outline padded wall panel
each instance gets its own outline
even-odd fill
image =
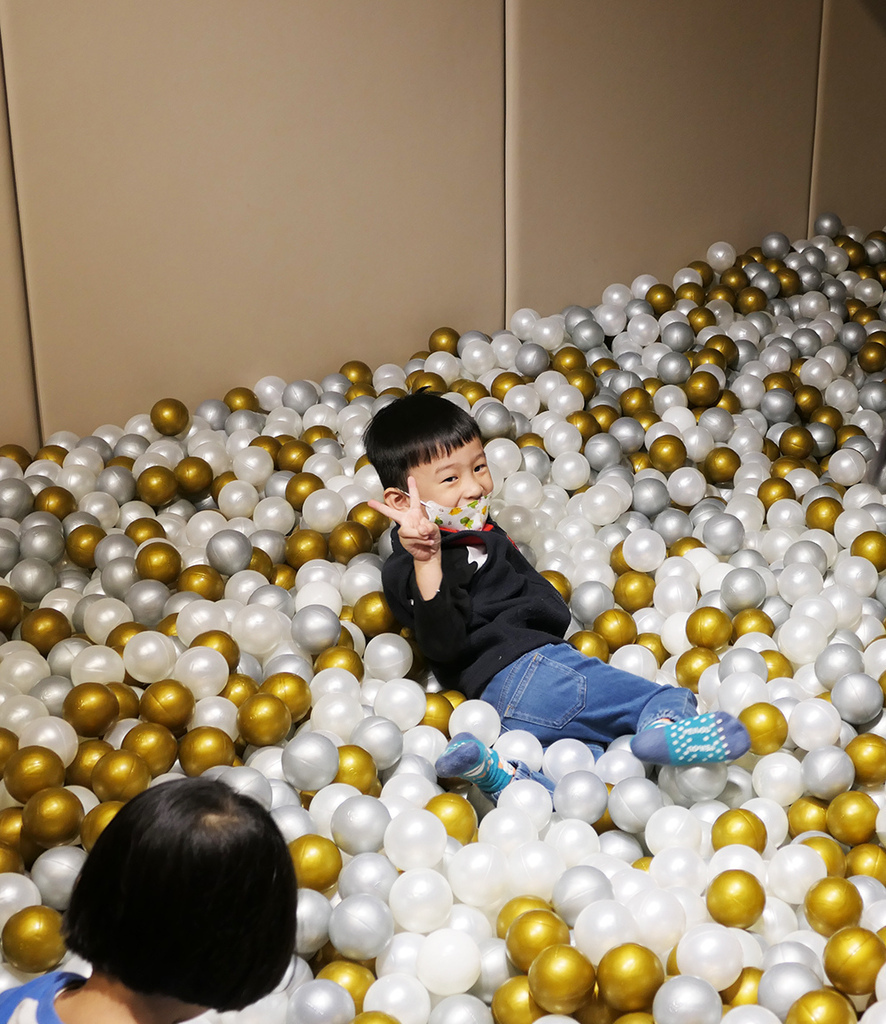
[[[31,355],[14,179],[7,123],[5,89],[0,61],[0,443],[17,443],[33,450],[38,444],[38,421]]]
[[[571,302],[598,302],[604,285],[648,272],[667,278],[719,238],[745,248],[776,228],[796,237],[806,231],[822,0],[747,0],[738,6],[691,0],[621,0],[509,0],[506,6],[507,126],[507,315],[524,304],[549,313]]]
[[[817,127],[810,213],[810,228],[817,214],[827,210],[840,214],[845,223],[860,226],[865,231],[883,227],[886,222],[886,194],[883,169],[886,158],[886,119],[882,99],[882,79],[886,58],[886,7],[881,0],[825,0],[824,9]]]
[[[328,0],[79,0],[1,0],[0,9],[43,426],[88,432],[101,422],[121,422],[169,393],[193,404],[270,373],[290,379],[333,372],[347,358],[404,362],[440,324],[493,330],[501,326],[503,303],[503,1]]]

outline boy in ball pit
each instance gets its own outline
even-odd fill
[[[685,766],[736,759],[748,751],[750,742],[745,726],[722,711],[697,715],[695,696],[687,689],[657,684],[581,654],[563,639],[571,616],[559,592],[534,569],[502,529],[487,519],[492,482],[477,424],[469,414],[442,397],[422,392],[390,402],[375,415],[365,435],[366,452],[384,487],[384,503],[369,503],[394,521],[393,550],[382,570],[386,598],[399,620],[413,629],[419,646],[441,684],[490,703],[497,710],[504,730],[523,729],[538,737],[544,747],[565,736],[580,739],[597,754],[616,737],[632,733],[631,750],[642,762]],[[513,779],[533,778],[552,790],[552,782],[520,762],[506,762],[469,732],[455,735],[435,764],[438,776],[472,781],[494,801]]]

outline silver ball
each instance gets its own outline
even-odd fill
[[[721,680],[734,673],[750,673],[764,680],[768,678],[768,669],[766,661],[761,654],[749,648],[736,648],[729,649],[722,657],[718,667],[719,676]]]
[[[730,565],[743,568],[758,568],[756,567],[768,568],[769,564],[765,557],[762,553],[751,549],[745,548],[733,554],[728,560]]]
[[[665,541],[667,547],[684,537],[692,536],[692,523],[688,515],[681,510],[673,508],[667,508],[657,515],[653,522],[653,528]]]
[[[62,846],[57,848],[46,850],[34,862],[31,869],[31,878],[39,890],[43,904],[61,912],[65,911],[69,905],[74,886],[87,855],[81,847]]]
[[[147,438],[139,434],[133,433],[121,435],[114,448],[114,456],[120,456],[135,459],[139,456],[145,453],[150,443]]]
[[[709,431],[715,442],[720,443],[727,442],[731,437],[735,426],[733,417],[726,409],[710,408],[704,411],[699,418],[698,425]]]
[[[760,609],[769,616],[776,627],[781,626],[790,616],[791,606],[778,595],[774,595],[765,599]]]
[[[740,519],[728,513],[716,513],[705,522],[702,532],[702,540],[706,547],[715,554],[719,556],[727,556],[733,554],[743,547],[745,536],[745,529]]]
[[[792,1004],[804,994],[821,987],[821,981],[812,968],[800,962],[784,962],[775,964],[764,971],[759,983],[757,1001],[760,1005],[776,1014],[780,1020],[785,1020]]]
[[[97,601],[102,599],[104,595],[92,593],[81,597],[74,609],[71,619],[74,633],[85,633],[85,624],[84,617],[88,608]]]
[[[11,586],[19,595],[26,605],[37,605],[46,594],[56,586],[57,578],[55,571],[50,563],[40,558],[26,558],[18,562],[8,573],[8,578]]]
[[[573,305],[567,307],[562,311],[567,332],[571,336],[575,327],[583,321],[592,317],[591,311],[586,307],[577,305]]]
[[[134,499],[136,495],[136,484],[135,479],[131,471],[122,466],[110,466],[102,470],[96,479],[96,490],[109,494],[121,505]]]
[[[752,568],[746,568],[739,567],[731,570],[724,578],[721,584],[721,594],[727,609],[734,614],[742,610],[753,608],[760,608],[766,600],[766,583],[762,576]]]
[[[591,437],[585,445],[584,452],[593,471],[599,471],[607,467],[618,465],[623,457],[622,449],[617,439],[604,432]]]
[[[784,234],[780,232],[772,232],[763,237],[761,244],[761,248],[766,258],[783,260],[791,250],[791,244],[789,238]]]
[[[674,320],[663,328],[660,335],[662,343],[675,352],[686,352],[694,346],[696,338],[694,330],[689,324]]]
[[[550,473],[551,459],[543,449],[532,445],[528,445],[521,449],[522,457],[521,469],[531,473],[543,483],[547,481]]]
[[[692,372],[692,368],[686,356],[680,351],[673,351],[664,354],[657,364],[656,373],[662,383],[678,385],[687,381]]]
[[[206,559],[209,564],[223,575],[229,576],[248,568],[252,557],[252,543],[248,537],[236,530],[230,529],[223,529],[214,534],[206,544]]]
[[[284,389],[282,395],[282,403],[284,407],[293,409],[303,416],[309,408],[317,403],[319,396],[319,392],[313,382],[306,380],[297,380],[287,385]]]
[[[298,897],[296,907],[296,950],[299,955],[307,957],[313,956],[328,940],[328,926],[333,907],[327,898],[315,890],[302,888],[298,890]],[[326,1013],[338,1007],[330,999],[325,1006],[318,998],[316,1004],[317,1012],[311,1014],[311,1020],[324,1020]],[[307,986],[302,986],[293,994],[304,993]],[[291,1017],[290,1019],[300,1019],[305,1010],[299,1007],[299,1018]]]
[[[883,707],[883,694],[876,679],[864,672],[856,671],[842,676],[835,681],[831,690],[831,702],[838,710],[842,719],[852,725],[859,725],[872,720]]]
[[[631,454],[640,451],[645,442],[645,431],[639,422],[631,417],[619,417],[610,427],[609,434],[617,439],[624,454]]]
[[[343,898],[359,894],[370,894],[387,901],[393,883],[399,876],[399,872],[384,855],[372,852],[358,854],[343,867],[338,880],[338,894]]]
[[[848,754],[837,746],[822,746],[809,751],[804,757],[802,763],[802,777],[807,793],[814,797],[825,800],[830,800],[838,794],[846,791],[852,786],[855,775],[854,765]]]
[[[198,405],[194,411],[194,416],[201,418],[206,422],[210,429],[216,430],[220,430],[224,429],[225,421],[230,413],[230,409],[223,401],[216,399],[208,399]]]
[[[235,671],[240,674],[245,675],[253,679],[257,679],[262,674],[262,667],[257,657],[245,651],[241,651],[239,660]]]
[[[853,646],[845,644],[831,642],[816,658],[814,664],[815,675],[824,687],[830,690],[841,677],[854,673],[861,673],[863,668],[863,659],[860,652]]]
[[[815,443],[813,454],[816,458],[821,458],[833,451],[836,445],[837,438],[834,429],[827,424],[818,422],[811,422],[807,424],[807,428],[812,436]],[[868,438],[859,438],[856,440],[867,441],[873,447]]]
[[[274,608],[291,618],[294,611],[294,599],[292,594],[284,588],[271,584],[267,584],[254,589],[247,602],[248,605],[262,605],[266,607]]]
[[[601,613],[614,608],[615,603],[611,589],[601,582],[597,581],[584,581],[574,588],[570,603],[570,608],[575,618],[585,625],[592,624]]]
[[[82,594],[90,579],[85,570],[70,566],[65,568],[60,569],[57,574],[57,583],[58,587],[75,591]]]
[[[489,440],[495,438],[513,438],[515,434],[514,422],[510,412],[502,403],[494,399],[485,400],[479,408],[475,406],[473,414],[484,440]]]
[[[268,479],[265,485],[265,497],[285,497],[285,493],[288,482],[296,475],[290,471],[275,471]]]
[[[823,212],[815,218],[813,230],[815,234],[819,234],[826,235],[832,238],[841,233],[843,226],[841,219],[837,214],[830,212]]]
[[[226,419],[224,425],[225,432],[230,435],[240,430],[254,430],[260,434],[265,424],[266,417],[261,413],[246,409],[239,409],[232,412]]]
[[[808,265],[804,267],[801,267],[798,273],[804,291],[819,290],[823,280],[821,270],[813,266]],[[821,251],[816,249],[814,252],[818,253]]]
[[[767,420],[771,424],[787,421],[795,411],[796,405],[793,395],[789,391],[779,388],[772,388],[764,393],[759,405],[759,410]]]
[[[114,534],[112,533],[101,539],[95,547],[94,558],[96,566],[99,570],[103,570],[110,562],[120,558],[130,558],[134,560],[138,547],[134,540],[122,533]]]
[[[389,719],[379,716],[371,715],[358,722],[351,734],[349,742],[361,747],[370,753],[379,770],[383,771],[394,767],[402,757],[404,741],[403,734],[397,725]]]
[[[0,479],[0,518],[7,518],[21,521],[33,508],[34,497],[30,488],[24,480],[11,477],[11,478]]]
[[[65,517],[62,523],[65,537],[68,537],[73,531],[81,526],[86,525],[100,527],[99,520],[92,514],[82,511],[75,511]]]
[[[812,541],[801,541],[794,542],[786,551],[782,560],[785,567],[794,564],[800,564],[804,563],[813,565],[823,576],[827,571],[827,555],[821,547]]]
[[[102,588],[107,596],[123,600],[132,586],[139,580],[139,576],[134,558],[129,556],[121,556],[106,563],[101,570],[101,577]]]
[[[19,539],[20,557],[25,558],[40,558],[54,565],[65,553],[65,538],[58,522],[55,527],[47,526],[36,526],[22,531]]]
[[[799,328],[792,336],[792,341],[796,346],[800,355],[804,357],[810,357],[816,354],[820,349],[822,345],[822,341],[817,332],[809,328]]]
[[[516,372],[534,379],[550,367],[550,354],[540,345],[533,343],[525,343],[521,347],[516,356],[514,363]],[[578,347],[582,346],[574,336]],[[592,325],[599,329],[599,325]]]
[[[64,700],[67,694],[73,687],[71,681],[63,675],[50,675],[36,683],[29,691],[29,695],[42,701],[51,716],[62,717]]]
[[[311,654],[316,655],[328,647],[337,643],[342,628],[338,616],[328,607],[321,605],[308,605],[296,613],[292,620],[291,631],[293,640]]]
[[[168,588],[161,581],[146,579],[135,582],[129,589],[124,598],[125,602],[133,612],[134,620],[149,627],[156,626],[164,617],[166,613],[166,605],[170,596]]]
[[[654,998],[652,1010],[656,1024],[707,1024],[718,1020],[722,1012],[722,1004],[719,994],[710,983],[690,975],[668,978],[658,990]]]
[[[861,408],[872,410],[882,414],[886,411],[886,383],[873,381],[864,384],[859,390],[859,404]]]
[[[653,477],[648,477],[635,481],[632,490],[632,508],[648,517],[655,517],[670,506],[670,498],[666,484],[662,481]]]
[[[592,866],[580,864],[569,868],[560,876],[554,886],[551,901],[556,912],[569,926],[573,927],[580,911],[590,904],[602,899],[613,899],[613,891],[611,882],[601,870]]]
[[[553,794],[553,805],[556,812],[564,818],[577,818],[591,824],[598,820],[606,809],[608,802],[608,791],[605,784],[599,776],[590,771],[578,770],[567,774],[557,782]]]
[[[70,678],[71,666],[76,656],[82,651],[91,646],[90,642],[80,638],[72,637],[54,644],[47,657],[52,676]]]

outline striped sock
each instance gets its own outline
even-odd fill
[[[495,800],[503,788],[514,779],[514,768],[502,760],[496,752],[491,750],[471,734],[466,732],[457,734],[452,739],[438,759],[435,766],[438,776],[442,778],[460,778],[473,783],[484,793]]]

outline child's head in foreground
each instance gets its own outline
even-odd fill
[[[451,506],[465,503],[490,493],[493,487],[478,426],[472,416],[449,400],[428,392],[420,392],[393,401],[376,413],[365,434],[366,455],[377,471],[385,493],[386,503],[396,505],[404,500],[408,503],[408,477],[414,477],[422,500]]]
[[[185,779],[152,787],[126,804],[101,834],[83,866],[65,918],[66,945],[99,970],[139,993],[172,997],[186,1003],[221,1010],[241,1009],[272,991],[282,978],[294,950],[296,899],[295,878],[289,851],[273,819],[258,803],[215,780]]]

